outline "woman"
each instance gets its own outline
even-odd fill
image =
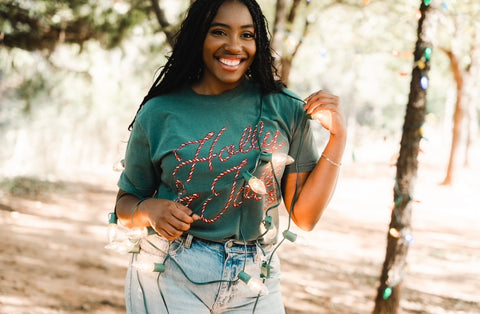
[[[275,251],[278,246],[278,206],[283,199],[292,221],[303,230],[312,230],[327,205],[335,187],[346,139],[345,124],[338,97],[320,90],[303,101],[287,90],[276,80],[266,21],[256,0],[197,0],[191,6],[179,32],[172,54],[141,105],[134,120],[125,159],[125,168],[120,178],[115,212],[121,223],[130,228],[141,229],[147,227],[153,232],[139,240],[139,247],[133,254],[126,281],[126,304],[128,313],[226,313],[230,312],[253,313],[285,313],[279,288],[280,266]],[[308,116],[315,116],[330,133],[330,139],[319,159],[308,122]],[[294,236],[287,230],[280,235],[292,241]],[[143,271],[139,265],[152,265],[151,271]],[[277,156],[284,157],[282,162],[276,161]]]

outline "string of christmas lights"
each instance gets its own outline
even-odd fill
[[[248,186],[255,192],[261,195],[266,194],[265,183],[261,180],[252,175],[260,164],[269,164],[271,168],[275,184],[275,190],[277,194],[276,202],[270,206],[265,210],[265,217],[260,227],[266,230],[256,239],[256,245],[262,252],[264,256],[261,266],[260,273],[260,278],[253,278],[244,270],[239,273],[237,279],[233,281],[222,280],[218,280],[207,282],[196,282],[190,279],[180,266],[169,254],[169,249],[163,252],[160,248],[156,248],[165,254],[165,260],[161,263],[144,262],[136,261],[131,265],[139,271],[156,272],[160,274],[166,271],[165,261],[168,259],[177,265],[186,278],[195,284],[204,285],[213,283],[242,281],[253,291],[258,295],[257,300],[261,295],[268,294],[268,289],[263,282],[270,277],[271,266],[271,262],[275,252],[282,244],[286,240],[293,242],[297,239],[297,235],[290,230],[291,223],[295,202],[293,201],[289,212],[287,229],[281,233],[282,238],[267,257],[259,241],[262,238],[271,240],[278,235],[275,224],[272,217],[269,213],[273,208],[277,208],[282,200],[279,181],[276,175],[275,169],[284,167],[295,162],[294,158],[286,154],[278,152],[273,153],[262,151],[257,158],[254,169],[246,172],[238,180],[244,180],[244,186]],[[115,210],[109,214],[108,235],[108,243],[105,248],[112,250],[121,254],[130,253],[140,253],[140,241],[144,238],[150,245],[155,246],[145,238],[156,233],[152,227],[127,229],[118,225],[118,220]],[[303,143],[303,135],[304,129],[303,127],[298,150],[296,154],[300,154]],[[121,170],[125,165],[123,160],[116,169]],[[160,286],[158,286],[159,291],[166,306]],[[306,123],[309,117],[305,116],[302,123]],[[296,200],[297,190],[295,190],[294,200]],[[245,254],[247,253],[246,242],[245,243]],[[123,234],[123,237],[119,236],[119,232]]]

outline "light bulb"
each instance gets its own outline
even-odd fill
[[[261,160],[268,162],[272,162],[274,168],[281,166],[289,165],[293,163],[295,161],[294,158],[285,153],[279,152],[270,153],[266,152],[261,152],[260,157]]]
[[[428,62],[431,58],[432,52],[433,51],[431,47],[426,47],[424,51],[425,58]]]
[[[391,228],[389,231],[389,234],[394,238],[399,238],[400,234],[399,230],[395,228]]]
[[[118,224],[117,226],[118,219],[115,213],[113,212],[111,213],[109,213],[109,223],[107,229],[108,240],[110,244],[111,243],[113,242],[117,239],[118,235]]]
[[[322,123],[322,119],[324,124],[325,125],[331,125],[332,121],[332,113],[328,111],[324,110],[321,110],[311,115],[311,119]]]
[[[272,163],[275,169],[278,165],[279,166],[289,165],[295,162],[294,158],[287,154],[279,152],[274,152],[273,155],[272,159]]]
[[[258,278],[253,278],[248,274],[243,271],[242,271],[238,274],[238,278],[242,281],[247,284],[247,287],[251,290],[260,295],[268,295],[269,293],[267,288],[263,282],[263,281]]]
[[[130,241],[131,240],[126,239],[126,240],[119,242],[121,241],[115,241],[110,243],[105,246],[105,249],[111,250],[120,254],[124,254],[137,251],[137,247],[136,249],[137,244]]]
[[[417,67],[418,65],[419,69],[423,70],[424,68],[425,70],[426,64],[423,60],[418,60],[417,63]]]
[[[132,263],[132,267],[133,267],[139,270],[147,272],[157,272],[161,273],[165,271],[165,265],[160,263],[156,263],[140,262],[137,261],[137,262]]]
[[[384,300],[388,299],[391,295],[392,294],[392,290],[391,287],[386,287],[385,291],[384,289],[383,298]]]
[[[266,194],[266,188],[264,182],[259,179],[248,172],[246,172],[243,174],[245,179],[247,180],[248,184],[252,190],[253,191],[258,194],[262,195]]]
[[[419,9],[416,13],[416,17],[419,21],[421,19],[422,15],[421,11]]]
[[[132,228],[126,232],[126,236],[132,241],[137,241],[141,239],[142,238],[146,237],[149,233],[147,228]]]
[[[422,76],[420,81],[421,87],[425,90],[427,89],[429,85],[429,81],[427,77],[426,76]]]
[[[125,167],[125,162],[123,158],[122,160],[121,160],[117,162],[113,165],[113,169],[114,171],[119,172],[123,171]]]
[[[261,225],[261,232],[263,236],[265,243],[269,243],[274,241],[272,240],[276,240],[277,234],[277,228],[276,226],[273,222],[273,220],[271,216],[266,216],[262,224]]]
[[[117,239],[118,235],[118,225],[115,223],[109,223],[108,227],[107,228],[108,242],[111,243],[115,241]]]

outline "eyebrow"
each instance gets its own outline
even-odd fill
[[[230,25],[222,23],[216,22],[217,23],[213,23],[209,26],[212,27],[220,27],[229,28],[230,30],[231,26]],[[252,24],[248,24],[246,25],[242,25],[241,27],[242,29],[247,28],[254,28],[254,25]]]

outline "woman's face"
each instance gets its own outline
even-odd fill
[[[204,71],[199,83],[194,86],[194,90],[202,94],[218,94],[235,88],[242,82],[244,75],[251,65],[254,59],[256,51],[255,34],[255,30],[252,17],[247,7],[242,3],[234,1],[227,1],[221,5],[207,32],[203,47],[203,53]]]

